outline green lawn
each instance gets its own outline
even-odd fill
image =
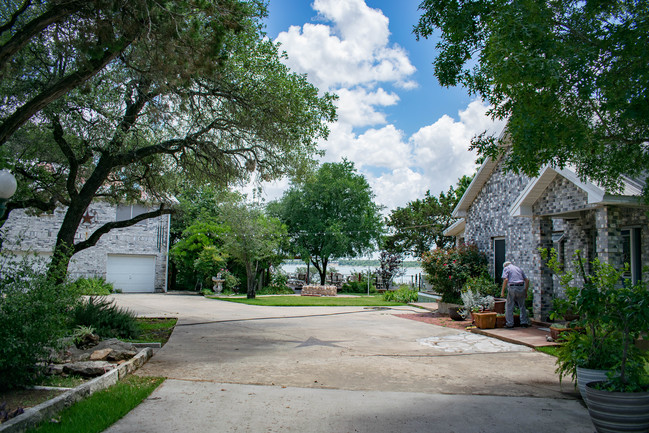
[[[346,297],[324,297],[302,296],[259,296],[254,299],[248,299],[244,297],[210,297],[208,298],[224,301],[242,303],[250,305],[271,306],[373,306],[401,306],[406,304],[394,302],[384,301],[381,295],[372,295],[368,296]]]
[[[55,433],[98,433],[103,431],[134,408],[162,383],[165,378],[157,377],[148,377],[128,376],[127,378],[104,390],[95,393],[89,397],[74,404],[54,417],[57,422],[45,422],[35,429],[28,430],[29,433]]]

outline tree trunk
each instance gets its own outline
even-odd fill
[[[246,267],[247,285],[247,299],[253,299],[256,297],[255,288],[255,282],[256,272],[254,271],[251,263],[247,261],[245,267]]]

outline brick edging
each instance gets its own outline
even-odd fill
[[[21,433],[45,420],[50,418],[65,408],[80,400],[89,396],[95,392],[105,389],[114,384],[128,375],[144,364],[153,354],[153,349],[148,347],[139,351],[137,355],[114,369],[98,377],[80,385],[56,397],[31,408],[26,409],[24,413],[4,423],[0,424],[0,432],[5,433]]]

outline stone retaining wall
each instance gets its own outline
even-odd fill
[[[301,291],[301,296],[337,296],[337,287],[333,285],[324,286],[320,285],[304,285]]]

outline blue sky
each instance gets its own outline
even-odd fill
[[[468,151],[471,137],[486,130],[499,132],[503,123],[494,124],[486,115],[487,107],[461,88],[442,88],[434,77],[432,64],[435,54],[435,40],[416,40],[412,30],[419,17],[418,0],[269,0],[269,16],[266,21],[268,37],[281,44],[288,55],[287,65],[296,72],[306,73],[309,80],[320,89],[338,94],[338,123],[330,125],[330,138],[319,146],[327,152],[322,161],[339,161],[344,157],[354,162],[358,170],[366,176],[376,195],[376,201],[384,205],[387,211],[423,196],[427,189],[436,194],[454,184],[460,176],[475,171],[475,154]],[[267,201],[277,198],[288,185],[288,180],[264,185]]]

